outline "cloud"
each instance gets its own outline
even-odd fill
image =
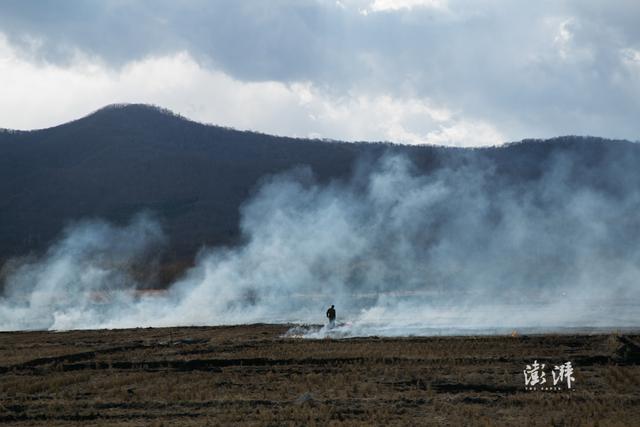
[[[3,127],[14,128],[47,127],[77,118],[106,104],[128,102],[144,102],[162,105],[197,121],[284,135],[352,140],[385,140],[408,144],[431,143],[457,145],[492,145],[504,142],[503,137],[495,130],[471,137],[468,133],[451,131],[473,127],[461,114],[455,114],[444,107],[431,104],[428,100],[395,98],[388,95],[374,96],[352,93],[336,97],[309,82],[287,84],[275,81],[247,82],[236,79],[220,71],[204,68],[186,52],[133,61],[116,70],[110,69],[99,60],[79,54],[67,67],[53,64],[35,65],[23,59],[0,37],[0,73],[7,83],[0,109]],[[483,124],[486,129],[493,129],[489,124]],[[17,110],[14,105],[25,105]]]
[[[440,10],[446,10],[448,2],[447,0],[371,0],[367,6],[360,11],[366,15],[371,12],[396,11],[404,9],[410,9],[418,7],[429,8]]]
[[[358,109],[361,97],[373,104],[387,96],[406,105],[417,101],[456,112],[469,129],[469,122],[487,124],[508,140],[564,134],[587,134],[634,139],[640,134],[640,109],[638,73],[628,52],[640,51],[640,6],[634,0],[626,0],[606,5],[596,0],[524,2],[481,0],[472,3],[455,0],[354,0],[301,2],[288,0],[267,3],[260,1],[147,1],[111,0],[93,3],[78,0],[29,2],[9,0],[0,3],[0,29],[18,57],[47,72],[53,67],[76,69],[79,55],[112,74],[152,58],[172,58],[183,53],[209,74],[221,73],[236,81],[254,84],[308,85],[333,101],[340,108],[348,104]],[[334,136],[341,127],[327,133],[305,121],[309,128],[296,127],[296,135],[319,134]],[[421,139],[453,125],[447,124],[445,128],[407,132]],[[404,126],[375,135],[399,135],[408,129]],[[31,107],[23,102],[3,109]],[[157,95],[152,102],[159,103],[163,98]]]

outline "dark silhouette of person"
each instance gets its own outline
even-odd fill
[[[336,312],[333,304],[327,311],[326,316],[329,320],[329,327],[332,328],[335,326]]]

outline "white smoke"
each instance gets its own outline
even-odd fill
[[[4,288],[4,295],[0,304],[0,324],[3,330],[22,329],[55,329],[82,328],[86,321],[91,327],[109,321],[116,311],[130,305],[133,290],[138,285],[130,273],[133,266],[142,262],[153,262],[153,253],[163,244],[164,238],[159,225],[148,216],[140,215],[125,227],[115,227],[100,221],[84,221],[66,229],[60,241],[55,244],[39,259],[12,266]],[[108,307],[103,306],[105,301],[109,301]]]
[[[372,165],[363,165],[348,182],[317,183],[309,169],[303,168],[270,178],[242,208],[241,229],[247,243],[233,248],[210,248],[199,253],[196,265],[162,295],[135,291],[153,285],[131,273],[136,265],[151,262],[165,243],[158,223],[143,215],[122,228],[95,221],[72,226],[41,258],[13,266],[6,275],[4,293],[0,303],[0,328],[4,330],[25,329],[69,329],[224,324],[263,322],[323,323],[326,307],[336,304],[340,326],[331,331],[310,327],[291,331],[308,337],[368,335],[416,335],[474,333],[500,333],[516,328],[555,330],[565,327],[610,327],[639,326],[633,310],[639,300],[640,251],[636,246],[635,216],[640,204],[637,190],[618,197],[591,187],[576,185],[568,178],[573,166],[568,159],[557,156],[539,179],[521,184],[504,182],[489,162],[460,160],[427,175],[418,173],[407,158],[388,156]]]

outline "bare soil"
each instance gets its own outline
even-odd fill
[[[107,425],[111,426],[164,425],[456,425],[590,425],[595,426],[640,425],[640,358],[634,343],[640,342],[638,335],[559,335],[397,338],[365,338],[312,340],[283,337],[291,325],[247,325],[227,327],[202,327],[54,332],[0,332],[0,425]],[[523,369],[535,360],[546,365],[547,385],[552,385],[552,366],[570,361],[575,369],[573,389],[528,391],[525,387]]]

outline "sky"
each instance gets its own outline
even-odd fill
[[[323,0],[95,0],[3,0],[0,4],[0,128],[37,129],[73,120],[111,103],[147,103],[162,106],[196,121],[287,136],[459,146],[484,146],[530,138],[545,138],[569,134],[640,140],[640,3],[636,0],[538,0]]]

